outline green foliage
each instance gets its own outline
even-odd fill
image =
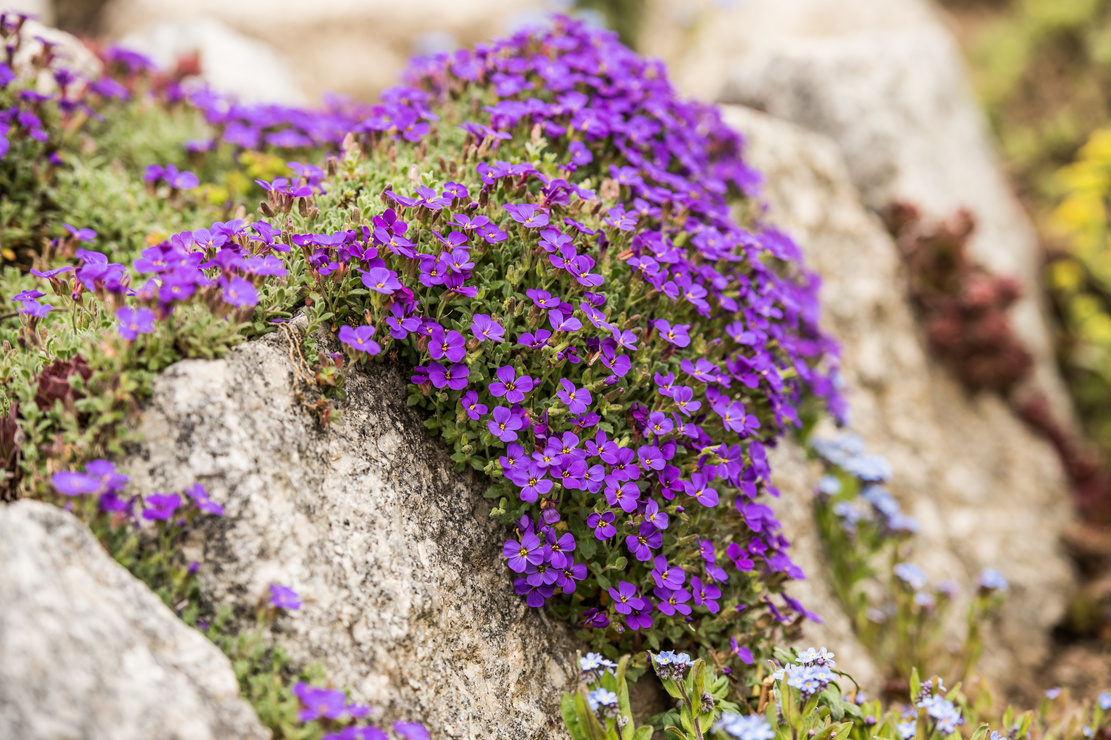
[[[1093,128],[1111,119],[1111,3],[1106,0],[1017,0],[985,26],[973,39],[969,53],[975,82],[1007,159],[1025,192],[1032,197],[1039,210],[1045,210],[1053,196],[1053,172],[1072,158]]]

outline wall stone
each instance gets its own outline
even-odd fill
[[[352,689],[354,699],[384,708],[387,716],[425,721],[436,737],[520,740],[549,737],[548,719],[558,713],[559,695],[575,681],[574,645],[565,626],[528,607],[515,593],[499,552],[506,533],[490,519],[481,486],[470,474],[457,474],[443,443],[427,435],[419,414],[405,406],[407,380],[397,366],[379,365],[350,374],[340,421],[322,430],[296,398],[295,367],[285,335],[277,333],[233,351],[225,360],[179,362],[160,375],[141,427],[143,444],[125,464],[137,493],[178,490],[199,480],[228,512],[224,519],[211,521],[200,532],[191,554],[200,561],[201,591],[216,604],[235,606],[248,621],[274,581],[294,588],[305,602],[300,610],[279,616],[272,635],[300,665],[319,661],[334,684]]]
[[[963,207],[975,216],[977,227],[970,242],[970,253],[994,273],[1018,277],[1024,294],[1011,313],[1016,331],[1035,356],[1035,373],[1030,386],[1047,395],[1066,424],[1073,418],[1067,393],[1058,373],[1040,285],[1041,254],[1037,236],[1004,177],[991,144],[983,116],[969,86],[958,46],[936,19],[898,30],[864,31],[819,39],[786,39],[774,47],[763,47],[734,61],[721,100],[754,107],[832,138],[841,150],[851,178],[866,205],[880,212],[898,201],[917,205],[928,219],[948,219]]]
[[[0,737],[13,739],[58,740],[218,740],[229,738],[260,740],[271,737],[248,705],[240,700],[237,680],[225,655],[203,635],[185,625],[146,586],[113,560],[81,522],[56,506],[34,501],[21,501],[0,508],[0,680]]]
[[[1012,588],[1004,613],[989,633],[981,669],[1004,688],[1018,689],[1048,656],[1051,629],[1061,617],[1075,576],[1059,542],[1071,519],[1071,502],[1059,461],[1048,444],[1031,433],[997,395],[970,395],[929,356],[907,298],[898,249],[877,218],[864,208],[836,144],[829,139],[746,108],[725,107],[726,121],[747,137],[746,159],[765,175],[764,196],[770,204],[768,218],[791,234],[802,246],[809,266],[821,275],[824,324],[842,343],[853,430],[865,438],[870,452],[886,455],[895,470],[890,490],[922,525],[913,559],[936,580],[949,577],[971,588],[983,567],[995,567],[1009,578]],[[800,472],[800,462],[780,464],[777,475],[784,492],[779,507],[801,563],[815,562],[812,519],[797,515],[796,507],[808,508],[818,471]],[[823,616],[833,610],[819,589],[815,594]],[[782,460],[801,459],[789,450],[779,452]]]

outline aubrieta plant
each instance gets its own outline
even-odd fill
[[[523,599],[575,623],[607,655],[637,644],[685,646],[739,667],[757,660],[777,627],[808,615],[799,603],[778,594],[785,580],[801,577],[764,495],[774,494],[764,447],[811,413],[810,399],[825,397],[837,412],[836,347],[817,330],[817,279],[801,267],[799,250],[786,236],[762,223],[753,190],[758,177],[740,158],[740,141],[710,108],[678,101],[659,64],[642,60],[605,33],[562,18],[545,30],[416,63],[407,84],[387,92],[375,107],[337,103],[322,113],[236,104],[176,78],[158,77],[140,55],[113,49],[104,55],[124,118],[159,109],[193,135],[183,143],[188,160],[130,144],[114,184],[155,217],[144,247],[113,222],[91,228],[87,201],[62,199],[37,241],[29,273],[7,272],[17,325],[4,328],[6,402],[21,443],[9,475],[19,494],[57,500],[82,493],[62,489],[80,476],[98,476],[98,460],[121,454],[131,419],[158,371],[179,358],[212,356],[303,313],[308,329],[287,328],[318,387],[343,387],[339,377],[374,356],[414,367],[410,402],[430,411],[427,425],[454,446],[454,461],[489,475],[495,515],[516,528],[503,553]],[[260,219],[235,204],[232,167],[270,168],[273,151],[294,154],[286,175],[258,179]],[[173,492],[130,502],[133,511],[174,517],[187,498]],[[83,141],[62,139],[58,154],[66,177],[80,171]],[[28,84],[11,75],[4,93],[25,100]],[[95,495],[96,516],[113,517],[110,498]],[[73,90],[85,97],[97,81],[73,78]],[[187,231],[165,227],[219,213]],[[58,98],[59,128],[70,125]]]
[[[878,665],[886,669],[888,680],[908,679],[916,669],[927,668],[957,681],[965,679],[982,651],[981,633],[983,623],[998,612],[1008,587],[1007,579],[995,569],[984,569],[966,617],[966,632],[958,650],[947,649],[942,628],[958,587],[951,579],[932,585],[923,569],[907,559],[913,554],[913,538],[919,523],[905,513],[884,485],[892,477],[892,468],[884,457],[867,454],[862,438],[846,432],[833,439],[814,439],[812,448],[824,465],[826,473],[817,483],[815,509],[819,532],[829,563],[834,589],[852,621],[856,634],[872,653]]]
[[[335,323],[373,326],[375,347],[348,345],[354,353],[394,353],[415,365],[411,401],[433,412],[427,424],[455,446],[454,460],[490,475],[496,515],[516,527],[502,553],[528,603],[580,624],[603,652],[641,643],[725,647],[732,636],[758,645],[784,615],[770,597],[784,580],[802,575],[791,561],[771,508],[758,500],[769,488],[765,446],[798,422],[805,394],[835,397],[833,344],[817,330],[816,279],[801,268],[799,251],[784,235],[753,220],[755,174],[739,157],[740,141],[710,108],[678,101],[660,66],[631,54],[610,35],[558,18],[551,29],[417,64],[407,87],[391,92],[338,168],[342,174],[330,197],[351,200],[363,221],[343,221],[363,260],[319,244],[305,253],[331,283],[326,294],[345,297],[322,311]],[[432,160],[424,151],[428,140],[450,143],[451,158]],[[734,221],[730,201],[747,203],[747,228]],[[781,609],[801,615],[803,609],[787,600]],[[385,177],[387,161],[400,177]]]

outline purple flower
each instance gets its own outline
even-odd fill
[[[372,339],[375,333],[374,327],[368,325],[355,328],[345,325],[340,328],[338,335],[340,342],[351,347],[356,351],[376,355],[381,351],[380,345]]]
[[[604,494],[608,504],[611,506],[617,506],[627,513],[631,513],[637,509],[640,491],[637,485],[631,481],[626,481],[622,483],[615,480],[606,488]]]
[[[646,505],[644,515],[645,521],[650,523],[661,530],[667,529],[669,522],[669,518],[667,514],[661,511],[658,504],[654,501],[650,500]]]
[[[466,355],[465,340],[459,332],[452,330],[445,333],[441,327],[437,326],[433,328],[428,346],[429,352],[434,359],[440,359],[445,358],[450,362],[456,363],[462,361]]]
[[[256,290],[252,283],[246,279],[241,277],[234,277],[224,283],[224,289],[222,297],[225,303],[238,307],[249,307],[257,305],[258,301],[258,295]]]
[[[613,600],[615,610],[619,613],[627,615],[632,613],[636,609],[640,609],[644,603],[643,599],[638,597],[636,587],[632,584],[624,581],[620,581],[617,587],[608,589],[609,595]]]
[[[534,388],[534,380],[526,374],[516,378],[516,372],[512,366],[503,366],[496,371],[498,382],[489,384],[489,391],[496,397],[504,397],[508,403],[519,403],[524,400],[525,394]]]
[[[565,316],[560,310],[553,310],[548,313],[550,323],[554,331],[576,331],[582,328],[582,322],[569,314]]]
[[[625,617],[625,623],[631,630],[648,629],[653,626],[654,620],[652,613],[652,606],[648,600],[642,600],[641,606],[631,614]]]
[[[692,611],[690,606],[686,602],[690,601],[691,597],[687,590],[679,588],[658,587],[653,590],[653,593],[659,601],[657,604],[659,611],[667,615],[671,616],[678,612],[684,615],[689,615]]]
[[[552,296],[548,291],[533,289],[527,289],[526,294],[538,308],[545,309],[557,309],[561,304],[560,299]]]
[[[686,386],[677,386],[672,389],[671,396],[679,408],[680,412],[689,417],[693,412],[698,411],[701,407],[701,402],[693,399],[693,390]]]
[[[504,342],[504,328],[487,314],[475,314],[472,321],[471,330],[474,336],[480,343],[487,339],[497,342]]]
[[[27,315],[37,319],[43,318],[53,310],[52,306],[48,304],[41,304],[36,301],[23,301],[20,308],[16,312]]]
[[[146,498],[144,502],[148,507],[143,510],[142,517],[150,521],[168,521],[172,519],[177,509],[181,507],[183,502],[179,494],[155,494]]]
[[[83,228],[79,229],[63,222],[62,226],[70,233],[72,237],[78,241],[94,241],[97,237],[97,232],[89,228]]]
[[[693,497],[701,504],[706,507],[711,507],[716,506],[719,500],[718,494],[716,490],[708,486],[710,482],[706,475],[699,474],[693,474],[691,481],[684,483],[684,489],[687,494]]]
[[[721,589],[711,583],[704,583],[697,577],[692,577],[691,582],[694,604],[700,606],[705,606],[711,613],[715,614],[719,612],[720,606],[717,601],[721,596]]]
[[[730,641],[731,649],[735,656],[739,658],[743,662],[748,665],[752,665],[754,662],[754,658],[749,648],[738,645],[736,637],[732,636]]]
[[[488,422],[488,429],[491,434],[503,442],[512,442],[517,440],[518,436],[517,432],[525,426],[524,422],[508,408],[501,406],[496,406],[493,411],[493,420]]]
[[[432,385],[438,389],[446,387],[455,390],[461,390],[467,387],[467,379],[469,375],[469,369],[466,365],[455,364],[448,368],[437,362],[432,362],[428,367],[428,378]]]
[[[468,416],[472,421],[476,421],[488,412],[488,407],[484,404],[478,403],[478,394],[474,391],[469,391],[459,400]]]
[[[524,470],[519,468],[507,474],[507,478],[520,488],[520,499],[529,503],[535,502],[539,496],[547,494],[553,487],[553,482],[545,478],[546,472],[544,468],[532,461]]]
[[[611,511],[607,511],[600,514],[596,513],[591,513],[587,520],[588,526],[594,529],[595,537],[600,540],[608,539],[616,534],[616,529],[613,524],[615,519],[615,514]]]
[[[57,492],[67,496],[77,496],[97,493],[101,485],[99,481],[92,477],[75,471],[60,471],[53,474],[51,478],[51,484]]]
[[[320,718],[339,719],[346,713],[346,697],[343,691],[321,687],[314,687],[300,681],[294,688],[294,692],[304,707],[299,714],[300,722],[310,722]],[[279,608],[290,608],[282,606]]]
[[[275,607],[288,610],[297,610],[301,608],[302,603],[297,593],[290,588],[281,584],[272,583],[269,587],[271,592],[270,603]]]
[[[690,342],[688,331],[691,325],[683,324],[673,326],[665,320],[656,320],[655,326],[661,337],[665,340],[678,347],[682,348],[688,346]]]
[[[578,388],[570,381],[566,379],[561,379],[560,383],[562,390],[557,391],[558,398],[566,405],[572,414],[581,414],[587,411],[593,399],[590,391],[584,388]]]
[[[553,567],[559,569],[568,568],[573,565],[573,557],[569,554],[576,549],[576,544],[573,534],[566,532],[557,536],[556,530],[550,530],[547,536],[547,543],[551,554],[549,561]]]
[[[637,560],[642,562],[646,562],[652,559],[652,550],[661,547],[663,542],[662,533],[654,526],[647,522],[642,522],[637,534],[626,536],[626,545]]]
[[[685,569],[677,567],[669,567],[665,557],[661,555],[655,558],[653,562],[654,568],[651,574],[658,587],[673,589],[679,588],[685,582]]]
[[[365,287],[376,292],[387,295],[392,295],[393,293],[402,289],[402,285],[398,279],[396,273],[391,270],[381,267],[376,267],[362,273],[362,282]]]
[[[507,541],[503,547],[503,557],[507,558],[507,564],[510,569],[518,573],[524,572],[530,564],[535,566],[544,562],[546,554],[539,537],[531,531],[527,531],[521,537],[520,541],[514,540]]]
[[[420,723],[395,721],[393,724],[393,730],[399,735],[406,740],[430,740],[430,736],[427,730]]]
[[[604,629],[609,627],[610,621],[607,615],[596,608],[590,608],[583,612],[583,622],[584,626],[594,629]]]
[[[548,225],[549,221],[549,215],[547,211],[534,204],[507,204],[503,207],[511,216],[514,220],[528,228],[540,228]]]

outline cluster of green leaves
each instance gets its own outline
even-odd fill
[[[1022,187],[1041,209],[1054,198],[1054,171],[1071,160],[1092,129],[1111,119],[1111,3],[1106,0],[1011,0],[985,21],[978,19],[976,31],[971,34],[968,51],[976,87],[984,103],[1007,160]]]
[[[806,695],[782,676],[769,674],[752,684],[752,695],[740,698],[740,705],[726,701],[725,677],[714,678],[713,669],[696,660],[680,680],[668,679],[660,681],[677,706],[637,727],[630,708],[628,683],[633,682],[627,668],[633,660],[651,660],[650,655],[624,656],[615,671],[590,676],[590,683],[576,692],[564,694],[561,707],[565,726],[574,740],[640,740],[651,737],[652,728],[671,739],[758,740],[962,740],[1086,740],[1103,736],[1111,726],[1111,694],[1102,695],[1098,701],[1073,701],[1067,692],[1055,692],[1042,699],[1035,710],[1021,711],[1000,704],[982,682],[973,682],[974,689],[958,684],[947,690],[939,676],[923,682],[915,668],[904,685],[906,693],[888,703],[867,699],[848,673],[833,671],[837,678],[820,691]],[[932,696],[952,703],[962,719],[956,731],[945,731],[922,698]],[[617,713],[590,710],[587,691],[600,688],[614,692],[618,698]],[[799,656],[793,649],[774,649],[775,665],[790,667]],[[727,720],[743,712],[750,721],[742,733]],[[638,680],[655,681],[658,677],[648,674]]]

